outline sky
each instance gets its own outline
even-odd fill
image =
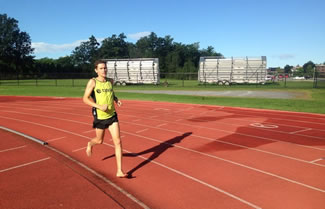
[[[320,64],[325,62],[325,0],[206,0],[202,1],[194,0],[106,0],[0,0],[0,14],[6,14],[10,17],[16,19],[20,30],[26,32],[30,35],[36,59],[46,57],[55,59],[69,55],[81,42],[88,41],[90,36],[94,35],[98,42],[110,37],[114,34],[118,35],[124,33],[127,37],[125,41],[135,43],[140,38],[153,32],[159,37],[171,36],[174,42],[185,44],[199,43],[200,49],[205,49],[209,46],[226,57],[252,57],[267,56],[267,67],[283,67],[288,64],[293,66],[302,65],[309,61]]]

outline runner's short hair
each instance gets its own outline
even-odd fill
[[[102,60],[96,60],[94,64],[96,70],[98,68],[96,67],[100,64],[105,64],[106,66],[106,61]]]

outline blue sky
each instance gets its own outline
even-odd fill
[[[0,14],[5,14],[19,21],[19,28],[30,35],[36,58],[48,57],[53,58],[70,55],[74,48],[93,35],[99,40],[123,33],[127,36],[126,41],[135,43],[138,38],[151,32],[155,32],[159,38],[169,35],[177,42],[185,44],[199,43],[201,49],[212,45],[216,52],[221,52],[225,57],[267,56],[267,67],[283,67],[287,64],[295,66],[311,61],[317,64],[325,62],[325,0],[222,0],[206,0],[202,1],[192,0],[126,0],[122,1],[98,0],[0,0]]]

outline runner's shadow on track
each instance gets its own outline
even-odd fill
[[[174,147],[174,144],[179,143],[185,138],[191,135],[193,133],[191,132],[187,132],[179,136],[177,136],[173,138],[163,142],[159,144],[158,145],[148,149],[137,153],[123,153],[123,156],[126,157],[135,157],[143,155],[148,153],[152,153],[152,155],[148,158],[126,173],[128,174],[127,178],[135,178],[135,176],[133,176],[133,173],[139,169],[152,161],[157,158],[163,153],[167,150]],[[105,160],[115,156],[115,154],[114,154],[101,159],[104,160]]]

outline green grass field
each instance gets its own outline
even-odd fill
[[[325,89],[316,89],[312,88],[312,82],[308,81],[293,81],[272,83],[264,85],[242,85],[222,86],[197,84],[197,81],[185,81],[168,79],[169,86],[159,85],[140,85],[118,86],[115,87],[116,94],[121,100],[125,99],[130,100],[140,100],[163,101],[185,103],[202,104],[228,106],[259,108],[302,112],[319,113],[325,114]],[[82,97],[88,79],[65,79],[63,80],[32,80],[4,82],[0,82],[0,95],[14,95],[37,96]],[[301,98],[291,99],[270,99],[264,98],[220,97],[198,96],[173,95],[159,94],[146,94],[136,93],[118,92],[123,89],[124,90],[174,90],[205,91],[244,90],[257,91],[261,90],[266,91],[282,91],[303,92],[305,96]],[[161,79],[162,84],[166,79]]]

